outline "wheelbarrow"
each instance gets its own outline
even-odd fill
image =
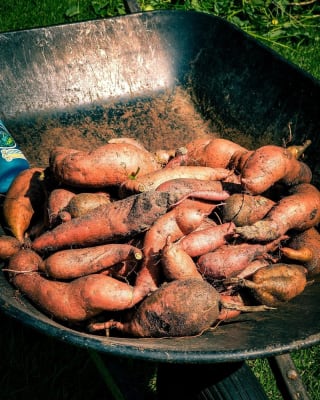
[[[4,33],[0,35],[0,116],[32,165],[46,164],[50,147],[61,144],[86,148],[103,143],[111,137],[129,136],[137,138],[150,149],[175,148],[210,131],[240,143],[253,145],[266,138],[272,143],[281,145],[290,132],[292,143],[300,144],[308,138],[313,142],[305,153],[306,161],[312,168],[315,185],[319,183],[320,160],[318,156],[320,124],[319,116],[320,86],[318,81],[223,19],[198,12],[170,11],[139,12],[134,3],[128,2],[129,9],[135,12],[125,16]],[[213,399],[267,399],[266,394],[245,361],[260,358],[268,358],[285,399],[309,398],[290,356],[291,351],[317,345],[320,341],[320,287],[317,281],[307,287],[301,295],[279,309],[269,312],[244,314],[196,337],[171,338],[163,340],[153,338],[105,337],[71,329],[45,315],[24,297],[17,299],[15,290],[1,271],[0,278],[0,307],[3,312],[18,321],[58,340],[103,354],[114,360],[121,359],[142,360],[158,366],[158,398]],[[138,397],[127,392],[127,399],[144,398],[141,392]]]

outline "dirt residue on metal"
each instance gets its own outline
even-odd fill
[[[159,149],[175,149],[194,139],[210,134],[217,135],[213,121],[205,120],[197,110],[189,95],[182,89],[178,87],[172,91],[163,93],[153,97],[137,99],[130,101],[92,106],[88,109],[72,110],[51,116],[37,116],[27,127],[23,126],[19,133],[24,136],[20,139],[21,146],[32,164],[46,166],[48,162],[49,153],[52,148],[59,146],[84,150],[90,150],[106,142],[110,139],[124,136],[136,138],[148,149],[152,151]]]
[[[204,118],[187,90],[179,86],[171,90],[148,98],[132,99],[112,103],[96,104],[85,107],[57,112],[53,115],[38,115],[29,120],[27,124],[23,123],[18,127],[18,135],[17,139],[30,162],[34,166],[48,166],[50,150],[58,146],[88,151],[106,143],[110,138],[125,137],[137,138],[147,149],[153,151],[160,149],[172,150],[182,146],[192,140],[208,135],[225,137],[249,148],[253,148],[253,138],[242,134],[238,131],[222,125],[212,112],[210,118]]]

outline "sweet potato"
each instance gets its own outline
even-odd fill
[[[296,185],[302,183],[310,183],[312,178],[312,173],[309,167],[304,163],[296,159],[291,152],[286,149],[279,146],[271,145],[267,145],[259,148],[248,157],[241,171],[241,181],[245,189],[252,194],[261,194],[264,192],[277,182],[281,182],[289,186]]]
[[[219,304],[220,296],[216,289],[208,283],[202,280],[196,279],[182,279],[163,284],[163,285],[144,299],[127,322],[114,321],[110,321],[103,323],[91,323],[88,329],[92,332],[111,328],[115,329],[123,334],[138,337],[174,337],[198,335],[210,328],[213,323],[217,320],[219,313]]]
[[[77,187],[94,188],[104,188],[105,186],[116,185],[134,176],[138,173],[141,175],[154,171],[160,168],[155,157],[149,152],[129,143],[108,143],[97,148],[87,152],[61,147],[57,147],[50,152],[49,165],[51,171],[58,182]]]
[[[265,241],[273,240],[285,234],[290,230],[303,231],[319,224],[320,220],[320,193],[316,187],[311,184],[306,183],[294,186],[290,189],[289,194],[280,200],[267,214],[263,219],[251,225],[239,227],[236,228],[236,232],[246,240]]]
[[[242,298],[239,294],[230,294],[220,293],[220,309],[219,314],[217,320],[220,321],[225,321],[237,317],[241,314],[241,310],[239,309],[244,306],[244,302]]]
[[[71,198],[67,205],[65,206],[64,211],[69,212],[72,218],[80,217],[81,216],[103,204],[108,204],[111,202],[110,195],[105,192],[83,192],[77,194]]]
[[[197,267],[191,256],[176,243],[171,242],[170,236],[168,236],[167,241],[161,252],[161,259],[162,269],[165,279],[169,281],[179,279],[190,279],[190,278],[203,280],[202,275],[198,272]]]
[[[281,253],[288,259],[303,265],[307,270],[307,277],[314,277],[320,274],[320,235],[318,231],[315,227],[311,228],[301,232],[297,232],[291,236],[287,244],[281,248]]]
[[[232,221],[236,226],[250,225],[256,222],[261,220],[271,209],[275,205],[274,201],[264,196],[260,195],[255,195],[255,196],[243,193],[234,193],[227,199],[226,199],[222,207],[223,220],[226,222]]]
[[[12,236],[6,235],[0,235],[0,259],[4,260],[9,259],[9,258],[20,250],[22,245],[20,241],[16,238]]]
[[[48,197],[48,214],[49,226],[52,227],[60,222],[59,213],[67,206],[70,201],[76,194],[76,193],[68,189],[64,188],[54,188],[50,193]]]
[[[99,272],[124,261],[131,260],[139,261],[143,258],[143,254],[141,250],[128,244],[120,244],[109,244],[103,245],[80,249],[72,249],[62,250],[54,253],[48,257],[40,264],[39,269],[47,274],[47,276],[57,279],[64,280],[68,280],[93,273]]]
[[[281,305],[284,303],[289,301],[303,292],[307,284],[306,273],[306,269],[300,265],[291,264],[277,263],[262,268],[255,272],[250,280],[244,279],[240,280],[239,284],[243,287],[249,288],[252,292],[255,298],[261,303],[270,307],[276,307]]]
[[[200,141],[191,142],[185,145],[187,149],[187,165],[194,165],[205,166],[215,168],[228,168],[232,158],[236,152],[245,153],[249,150],[234,142],[227,139],[215,137],[208,140],[204,139],[203,141],[199,140]]]
[[[154,190],[159,191],[176,191],[180,192],[184,191],[188,192],[209,191],[220,193],[224,191],[229,193],[233,193],[242,191],[242,186],[239,184],[231,183],[218,180],[204,180],[197,178],[176,178],[163,182]]]
[[[10,258],[8,269],[11,282],[17,288],[48,315],[66,322],[74,322],[83,321],[95,316],[104,311],[119,311],[128,309],[132,307],[143,299],[139,291],[128,284],[102,274],[93,274],[78,278],[70,282],[65,282],[50,280],[44,277],[39,271],[39,266],[42,261],[41,257],[33,251],[29,249],[27,250],[21,250]]]
[[[139,173],[135,179],[128,179],[120,184],[119,195],[121,197],[125,197],[129,194],[147,191],[154,190],[160,185],[165,182],[173,179],[184,178],[196,178],[200,180],[211,180],[215,181],[224,179],[232,173],[224,168],[215,168],[195,166],[176,166],[178,167],[165,169],[163,168],[140,176]]]
[[[36,212],[40,210],[43,215],[44,211],[43,207],[46,197],[41,179],[45,168],[35,167],[20,172],[16,177],[8,190],[3,203],[3,214],[7,227],[18,240],[22,243],[24,242],[26,233]]]
[[[40,252],[53,251],[64,248],[73,247],[84,247],[102,244],[113,241],[120,238],[126,238],[145,231],[162,215],[180,199],[179,193],[157,192],[143,192],[99,207],[81,217],[75,218],[56,227],[52,230],[44,233],[33,241],[32,247],[36,251]]]
[[[279,245],[280,239],[266,244],[253,244],[249,243],[233,244],[227,244],[220,247],[213,251],[199,257],[197,264],[198,264],[198,268],[202,275],[208,279],[223,279],[238,275],[242,271],[254,260],[260,258],[271,258],[268,253],[276,250]]]
[[[218,225],[207,227],[203,229],[197,229],[186,235],[179,240],[178,245],[181,249],[185,251],[189,256],[194,257],[198,257],[202,255],[215,250],[223,245],[227,244],[227,241],[234,235],[235,225],[231,222]]]

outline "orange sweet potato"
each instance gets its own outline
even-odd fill
[[[149,152],[133,144],[127,143],[108,143],[97,148],[87,152],[61,147],[57,147],[50,152],[49,165],[52,172],[57,181],[72,186],[90,188],[104,188],[105,186],[116,185],[128,179],[136,174],[142,175],[156,170],[160,168],[155,157]]]
[[[219,304],[220,296],[216,289],[208,283],[203,280],[195,279],[181,279],[164,284],[158,289],[145,298],[140,304],[129,320],[125,322],[115,321],[110,321],[103,323],[91,323],[88,328],[91,332],[111,328],[115,329],[123,334],[138,337],[174,337],[198,335],[210,328],[212,324],[216,321],[219,315]]]
[[[184,191],[189,192],[210,191],[220,193],[224,191],[229,193],[233,193],[242,191],[242,186],[239,184],[225,182],[221,176],[216,176],[223,180],[217,180],[194,178],[178,178],[169,180],[162,183],[154,190],[161,191],[177,191],[181,192]]]
[[[193,165],[206,166],[214,168],[228,168],[232,158],[236,152],[238,153],[246,153],[248,150],[242,146],[234,142],[227,139],[215,137],[210,139],[199,140],[186,144],[187,154],[187,165]]]
[[[217,181],[225,179],[231,174],[230,170],[223,168],[215,168],[196,166],[179,166],[172,168],[163,168],[140,176],[139,173],[135,179],[128,179],[121,183],[119,193],[120,197],[124,197],[132,193],[154,190],[160,185],[165,182],[173,179],[188,178],[196,178],[200,180],[210,180]]]
[[[111,202],[110,195],[105,192],[83,192],[77,194],[71,198],[67,205],[64,207],[64,211],[69,212],[72,218],[79,217],[96,208],[103,204],[108,204]]]
[[[0,235],[0,259],[4,260],[8,259],[13,255],[18,252],[21,248],[21,242],[16,238],[12,236],[6,235]]]
[[[233,244],[227,244],[220,247],[213,251],[200,256],[197,263],[198,264],[198,268],[202,275],[208,279],[223,279],[238,275],[242,271],[253,261],[260,258],[271,258],[269,252],[273,252],[279,247],[280,239],[271,242],[266,244],[253,244],[249,243]]]
[[[239,227],[236,228],[236,232],[246,240],[265,241],[273,240],[285,234],[290,230],[302,231],[318,225],[320,221],[320,193],[316,187],[311,184],[305,183],[291,187],[289,195],[282,198],[267,214],[262,220],[258,221],[251,225]]]
[[[182,196],[178,193],[150,191],[130,196],[124,199],[112,202],[98,207],[84,215],[66,222],[44,233],[33,241],[32,246],[34,250],[40,252],[53,251],[64,248],[73,247],[85,247],[102,244],[113,241],[120,238],[126,238],[148,230],[153,223],[170,208],[180,201]]]
[[[306,269],[302,266],[293,264],[277,263],[262,268],[255,272],[250,280],[243,279],[239,282],[242,286],[250,289],[257,300],[264,305],[271,307],[276,307],[284,303],[289,301],[303,292],[307,284],[306,273]]]
[[[241,171],[241,181],[245,189],[252,194],[261,194],[264,192],[277,182],[281,182],[289,186],[296,185],[302,183],[310,183],[312,178],[312,173],[309,167],[303,162],[298,160],[293,154],[293,152],[279,146],[273,145],[267,145],[259,148],[250,154],[245,163]]]
[[[176,243],[172,243],[169,235],[167,241],[163,248],[161,252],[161,257],[162,269],[165,279],[169,281],[179,279],[190,279],[190,278],[203,280],[202,276],[199,272],[195,263],[191,256]]]
[[[70,249],[58,251],[49,256],[40,264],[39,269],[45,272],[47,276],[57,279],[64,280],[68,280],[102,271],[119,263],[130,260],[140,261],[143,257],[142,251],[132,245],[118,243],[120,244],[109,244],[103,245],[80,249]]]
[[[68,189],[64,188],[54,188],[50,193],[48,197],[48,217],[50,228],[60,222],[59,213],[67,206],[69,202],[76,194],[72,191]]]
[[[46,196],[41,179],[44,169],[35,167],[23,171],[16,177],[6,194],[3,204],[3,214],[7,227],[18,240],[22,243],[24,242],[26,233],[36,212],[40,210],[43,218],[45,212],[43,208]]]
[[[264,196],[260,195],[255,195],[255,196],[243,193],[233,193],[229,198],[225,200],[222,207],[223,219],[226,223],[231,221],[237,226],[250,225],[262,219],[271,209],[275,205],[274,201]]]
[[[227,242],[233,235],[235,231],[235,225],[231,222],[218,225],[212,226],[207,227],[203,229],[197,229],[186,235],[179,240],[178,245],[181,249],[185,251],[190,257],[198,257],[202,255],[215,250],[223,245],[227,244]]]
[[[288,259],[303,265],[307,269],[307,273],[308,277],[314,277],[320,274],[320,235],[318,231],[315,227],[313,227],[301,232],[297,232],[291,236],[286,246],[281,248],[282,254]]]
[[[39,266],[42,261],[41,257],[33,251],[29,249],[27,250],[21,250],[10,258],[8,269],[11,282],[17,288],[48,315],[66,322],[74,322],[83,321],[95,316],[104,311],[117,311],[129,309],[142,300],[143,296],[134,288],[128,284],[108,276],[101,274],[93,274],[81,277],[69,282],[65,282],[50,280],[44,277],[39,271]]]

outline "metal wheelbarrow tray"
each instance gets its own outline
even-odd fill
[[[41,28],[0,34],[0,115],[33,165],[47,165],[49,149],[56,145],[85,148],[105,142],[109,137],[126,136],[138,137],[149,149],[178,147],[190,140],[210,132],[217,132],[222,136],[252,148],[265,141],[281,145],[292,130],[293,143],[300,144],[306,139],[312,139],[312,146],[307,150],[305,161],[313,168],[314,182],[318,186],[320,162],[318,155],[320,124],[319,114],[320,94],[319,82],[222,19],[201,13],[176,11],[156,11],[147,13],[138,13],[122,17]],[[1,272],[0,279],[0,306],[3,312],[44,333],[71,344],[96,350],[105,354],[158,362],[182,364],[208,364],[244,360],[275,355],[310,346],[320,342],[320,289],[318,281],[306,288],[304,293],[286,305],[272,312],[245,314],[198,337],[159,339],[142,339],[119,337],[106,337],[84,333],[64,326],[46,316],[23,297],[16,298],[15,291]]]

